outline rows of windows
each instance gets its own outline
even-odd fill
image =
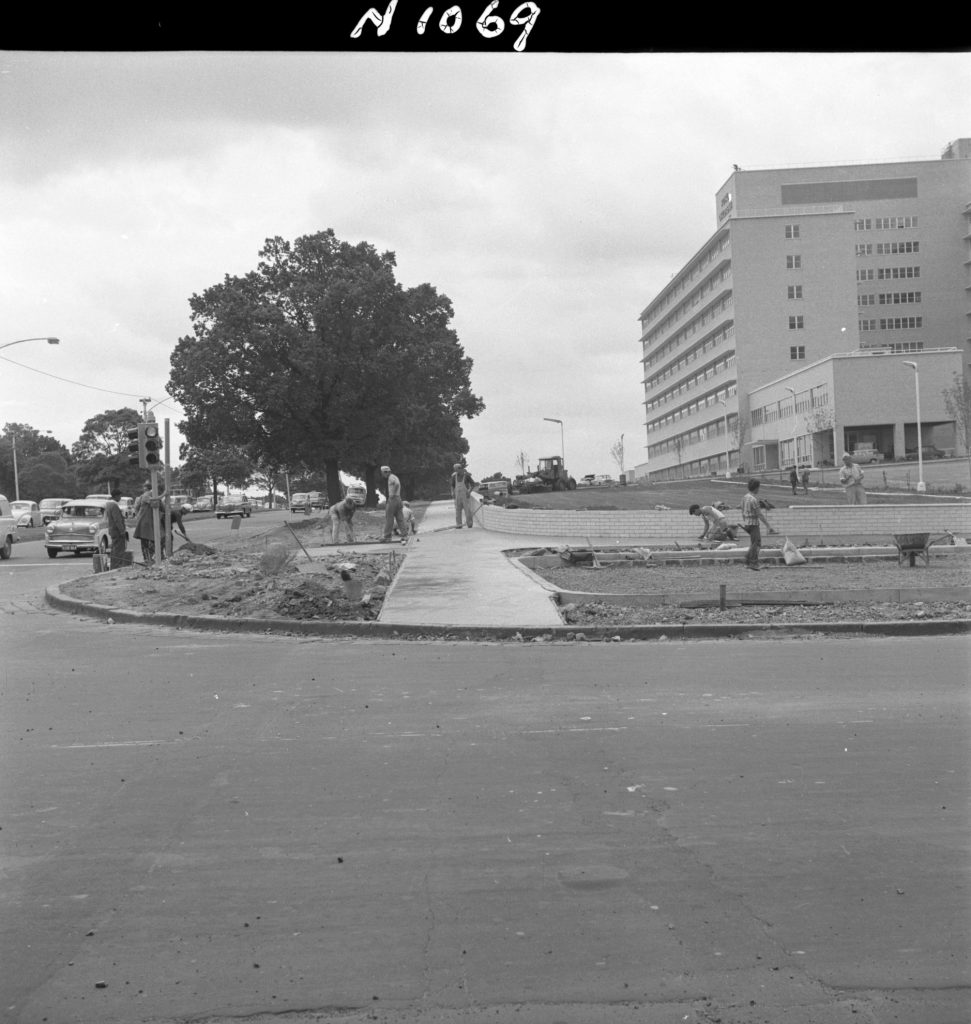
[[[864,319],[859,321],[859,327],[860,331],[915,329],[921,328],[923,319],[920,315],[912,317],[904,317],[873,319]]]
[[[642,338],[642,345],[646,349],[659,337],[667,331],[675,322],[683,317],[700,304],[703,298],[722,285],[730,277],[730,269],[726,266],[703,283],[690,297],[680,304],[651,329],[650,333]]]
[[[856,278],[858,282],[877,280],[920,278],[920,266],[901,266],[899,267],[869,268],[857,269]]]
[[[920,243],[916,241],[903,241],[899,242],[878,243],[874,246],[870,243],[861,243],[856,245],[855,252],[857,256],[884,255],[911,254],[920,252]]]
[[[719,257],[729,244],[727,233],[710,249],[704,253],[692,267],[689,273],[683,277],[669,292],[658,298],[654,304],[646,310],[641,319],[643,323],[652,319],[658,315],[682,294],[693,286],[693,282],[701,275],[707,272],[709,264]]]
[[[732,384],[727,388],[723,388],[688,403],[653,421],[647,421],[647,433],[665,429],[682,419],[695,414],[718,403],[720,399],[725,400],[735,394],[737,389],[736,385]]]
[[[918,216],[896,216],[894,217],[886,217],[858,219],[854,221],[854,230],[858,231],[875,229],[880,230],[914,228],[918,226]]]
[[[795,413],[809,414],[815,410],[826,409],[830,403],[828,385],[824,384],[809,388],[795,396],[795,405],[793,397],[789,396],[785,398],[751,410],[751,422],[753,426],[759,426],[791,417]]]
[[[661,455],[671,452],[682,453],[690,446],[705,441],[725,436],[725,416],[721,416],[706,424],[694,428],[688,431],[670,437],[648,446],[649,456]],[[737,415],[731,414],[727,417],[729,421],[729,434],[733,433],[731,423],[737,423]]]
[[[650,367],[667,358],[702,327],[725,314],[733,305],[733,299],[731,295],[726,295],[721,300],[710,307],[700,316],[688,323],[645,359],[645,367]]]
[[[919,291],[911,291],[913,292],[871,293],[858,295],[858,306],[870,306],[878,304],[890,304],[921,303],[923,294]]]
[[[724,475],[727,468],[725,454],[720,454],[670,467],[657,471],[649,473],[649,481],[658,483],[669,481],[702,478],[707,478]]]
[[[733,366],[735,362],[735,353],[731,352],[722,357],[692,376],[681,381],[676,386],[669,389],[646,403],[646,410],[649,412],[666,404],[680,395],[689,391]]]

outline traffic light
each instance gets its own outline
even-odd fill
[[[152,420],[141,424],[139,428],[140,454],[140,467],[150,469],[158,469],[161,464],[161,442],[158,425]]]
[[[128,464],[141,466],[141,442],[140,425],[127,430],[127,435],[129,439],[128,450]]]

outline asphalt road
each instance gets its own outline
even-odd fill
[[[97,1024],[196,1020],[381,1021],[548,1024],[611,1022],[951,1024],[969,1017],[968,789],[968,651],[966,638],[567,645],[362,642],[188,633],[106,624],[50,612],[26,596],[19,611],[0,613],[0,1019],[6,1024]]]

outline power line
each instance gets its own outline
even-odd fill
[[[24,368],[59,381],[96,391],[126,397],[140,399],[144,396],[117,391],[83,383],[59,376],[30,366],[4,356],[0,356],[3,361],[8,362],[19,367]],[[165,405],[164,401],[155,402],[154,408],[160,405]]]

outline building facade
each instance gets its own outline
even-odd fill
[[[967,370],[971,349],[971,139],[961,139],[947,146],[940,160],[749,171],[737,168],[716,194],[716,231],[640,314],[647,457],[636,476],[659,480],[834,463],[842,452],[874,443],[886,459],[903,456],[916,432],[914,377],[920,379],[923,442],[955,448],[954,424],[946,415],[940,391]],[[903,359],[918,362],[918,375],[902,364]],[[896,357],[859,360],[861,354]]]

